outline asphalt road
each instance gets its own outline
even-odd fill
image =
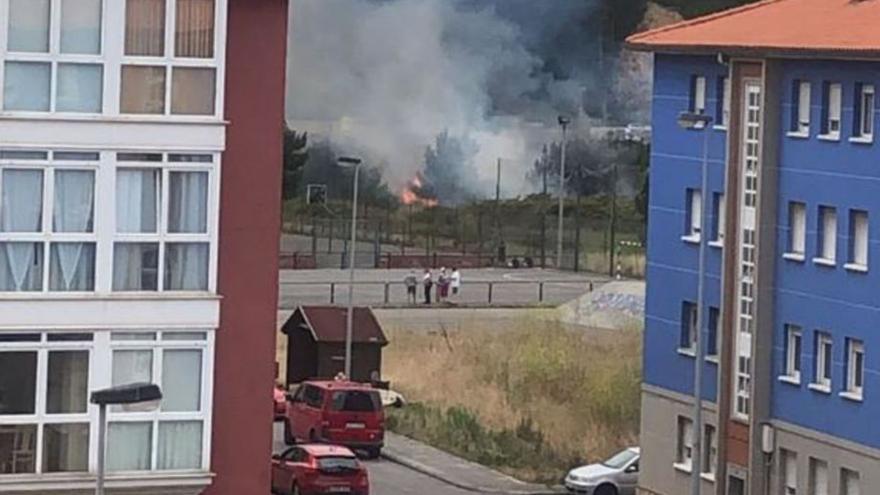
[[[590,285],[607,281],[607,277],[594,274],[580,274],[552,270],[530,269],[490,269],[462,270],[462,294],[450,297],[451,302],[464,305],[488,305],[491,282],[492,301],[493,305],[517,305],[537,303],[542,297],[544,303],[558,305],[579,297],[589,290]],[[349,271],[334,269],[312,270],[280,270],[280,309],[292,309],[301,304],[328,304],[331,300],[331,285],[334,291],[336,303],[347,302]],[[354,295],[355,303],[362,305],[380,305],[385,303],[385,288],[388,283],[388,302],[392,304],[407,304],[407,298],[403,281],[409,270],[403,269],[368,269],[356,270]],[[419,287],[419,302],[421,303],[421,287]],[[542,295],[540,285],[543,280],[544,284]],[[438,272],[433,274],[436,281]],[[421,279],[422,272],[416,274]]]
[[[371,487],[370,495],[474,495],[474,492],[467,491],[456,488],[430,477],[383,459],[364,461],[368,468]],[[275,423],[273,451],[280,454],[286,447],[283,442],[283,429],[280,423]]]

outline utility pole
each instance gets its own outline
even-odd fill
[[[558,116],[558,122],[562,129],[562,138],[558,198],[558,217],[557,238],[556,261],[556,268],[560,269],[562,265],[564,224],[564,215],[565,177],[565,169],[567,142],[566,137],[567,127],[570,123],[570,119],[563,116]]]
[[[579,190],[576,194],[576,207],[574,212],[575,222],[575,233],[574,264],[574,271],[579,273],[579,266],[581,250],[580,238],[581,232],[580,213],[581,195]]]
[[[541,265],[542,269],[546,268],[546,214],[545,205],[546,207],[545,199],[547,195],[547,168],[543,166],[542,179],[543,185],[542,192],[542,196],[539,207],[540,211],[541,227],[541,243],[540,247]]]
[[[616,160],[612,168],[611,201],[610,227],[609,270],[609,276],[613,278],[615,275],[615,254],[616,232],[617,208],[618,171],[618,165]]]
[[[503,237],[502,226],[500,218],[500,206],[501,184],[501,174],[502,162],[501,158],[498,158],[496,172],[496,183],[495,206],[495,211],[494,211],[497,242],[499,246],[503,243]]]

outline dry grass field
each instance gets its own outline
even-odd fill
[[[637,444],[638,438],[641,367],[641,331],[637,329],[618,331],[573,329],[545,321],[521,321],[515,328],[462,328],[447,332],[416,332],[398,328],[386,329],[391,342],[384,352],[383,376],[412,403],[408,407],[391,413],[390,426],[395,430],[473,460],[487,464],[525,480],[549,482],[558,481],[567,469],[577,462],[598,460],[625,446]]]

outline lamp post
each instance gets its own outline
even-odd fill
[[[556,265],[557,269],[561,269],[563,251],[564,207],[565,181],[565,167],[567,143],[566,134],[567,128],[571,121],[568,117],[562,116],[558,116],[558,123],[562,129],[562,143],[561,148],[560,171],[558,194],[558,221],[556,259]]]
[[[147,411],[156,409],[162,397],[162,393],[158,385],[147,383],[136,383],[127,385],[113,387],[91,392],[90,402],[99,406],[98,455],[98,460],[95,495],[104,495],[105,461],[106,448],[107,410],[107,405],[122,405],[124,409],[130,410]]]
[[[702,130],[704,135],[702,151],[700,223],[698,271],[696,334],[695,339],[694,390],[693,429],[691,495],[700,495],[702,465],[702,402],[701,397],[704,351],[702,334],[703,322],[704,281],[705,275],[707,230],[708,150],[709,130],[712,119],[709,115],[685,112],[678,116],[678,125],[684,129],[697,130]]]
[[[350,157],[339,157],[338,162],[342,167],[354,168],[352,209],[350,257],[349,266],[349,284],[348,303],[346,323],[345,360],[344,371],[346,378],[351,379],[352,353],[353,329],[353,307],[355,271],[356,237],[356,228],[358,201],[359,172],[362,161],[360,158]]]

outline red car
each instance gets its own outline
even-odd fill
[[[340,444],[353,449],[365,450],[370,458],[378,457],[384,444],[385,416],[379,392],[367,384],[344,381],[307,381],[302,384],[293,395],[288,405],[287,420],[285,424],[285,439],[288,444],[299,442]]]
[[[275,421],[285,420],[287,416],[287,395],[285,389],[280,385],[276,384],[274,388],[273,404]]]
[[[330,494],[369,495],[369,480],[367,470],[358,460],[353,452],[346,447],[330,445],[306,444],[290,448],[282,454],[272,456],[272,493],[280,495],[307,495]]]

